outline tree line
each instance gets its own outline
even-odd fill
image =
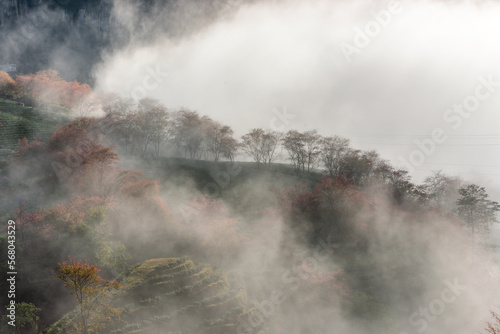
[[[489,200],[484,188],[474,184],[464,185],[461,179],[438,172],[426,179],[422,185],[413,184],[408,171],[393,167],[374,151],[363,151],[351,147],[349,139],[338,136],[322,136],[315,130],[304,131],[292,130],[281,132],[259,128],[252,129],[238,139],[235,138],[233,128],[189,109],[169,110],[157,100],[146,98],[138,101],[115,94],[100,95],[93,93],[88,85],[66,81],[59,77],[56,71],[50,70],[27,75],[18,75],[14,79],[4,72],[0,72],[0,96],[14,98],[30,105],[60,104],[76,116],[85,117],[101,111],[105,114],[99,121],[105,125],[108,139],[124,149],[125,153],[146,156],[179,156],[190,159],[212,160],[218,162],[224,159],[233,162],[238,155],[249,157],[260,167],[267,168],[279,161],[288,161],[298,173],[322,172],[332,179],[342,178],[357,186],[383,185],[396,203],[425,203],[445,211],[453,210],[463,218],[473,234],[480,230],[487,230],[490,222],[496,220],[496,212],[500,209],[498,203]],[[113,160],[109,150],[93,156],[108,163],[109,159]],[[28,144],[22,141],[21,149]],[[98,179],[102,181],[102,170]]]

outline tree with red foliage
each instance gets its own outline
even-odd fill
[[[77,106],[80,102],[86,98],[88,98],[92,91],[89,85],[85,84],[81,84],[75,81],[67,82],[63,81],[60,85],[59,90],[58,102],[66,107],[71,108]]]
[[[79,118],[71,123],[55,132],[50,139],[48,145],[48,149],[54,161],[52,165],[60,180],[65,181],[70,180],[81,191],[89,194],[102,196],[109,195],[117,172],[114,166],[118,160],[118,155],[112,151],[112,147],[100,144],[99,129],[92,118]]]
[[[316,187],[314,191],[316,195],[320,198],[321,205],[327,212],[333,214],[335,211],[337,216],[344,216],[354,207],[356,207],[358,211],[366,202],[366,198],[362,193],[352,182],[351,180],[345,177],[339,177],[335,178],[325,177],[321,181]]]
[[[298,221],[305,218],[309,223],[315,237],[331,233],[334,235],[345,237],[351,234],[354,229],[353,221],[356,214],[362,208],[370,207],[370,204],[364,193],[355,186],[351,180],[344,177],[333,178],[329,177],[325,177],[312,189],[304,185],[298,185],[290,189],[279,191],[274,190],[282,207],[288,215],[291,222]]]
[[[48,147],[50,154],[64,150],[67,146],[80,150],[83,145],[90,141],[94,141],[97,139],[95,135],[98,129],[93,118],[82,117],[76,119],[70,123],[54,132],[51,137],[48,143]]]
[[[317,217],[317,208],[319,203],[317,194],[305,184],[296,184],[293,188],[283,190],[273,189],[272,190],[275,194],[282,209],[287,213],[292,213],[293,216],[302,215],[308,218],[313,219]]]
[[[74,234],[87,229],[89,224],[91,225],[96,223],[103,219],[103,211],[108,207],[109,203],[105,198],[97,197],[90,197],[74,196],[69,203],[57,204],[51,207],[44,215],[44,221],[49,222],[58,233],[63,233]]]
[[[14,94],[16,87],[16,82],[12,79],[8,73],[1,71],[0,72],[0,96],[10,97]]]
[[[107,147],[95,143],[91,143],[90,146],[82,151],[82,161],[79,167],[74,174],[72,178],[73,182],[81,189],[91,194],[94,193],[100,196],[109,196],[112,188],[114,178],[117,172],[113,165],[119,160],[117,154],[113,152],[111,147]]]
[[[124,199],[133,206],[138,207],[138,214],[142,217],[146,210],[150,214],[156,217],[161,221],[168,217],[169,215],[168,207],[163,199],[159,194],[159,185],[157,181],[151,181],[145,178],[137,181],[124,184],[120,190],[120,193],[123,199]]]
[[[87,96],[91,93],[91,88],[86,84],[81,84],[75,81],[68,82],[59,77],[57,71],[51,70],[46,71],[40,71],[35,74],[25,75],[17,75],[16,80],[17,87],[16,96],[31,105],[58,104],[70,108],[77,104],[80,100]]]
[[[80,319],[78,329],[84,334],[99,332],[102,327],[104,322],[114,319],[119,318],[120,310],[109,305],[107,301],[111,295],[111,290],[117,290],[122,286],[118,282],[105,280],[99,276],[100,269],[98,269],[96,264],[90,265],[88,261],[83,262],[78,262],[70,257],[68,261],[64,261],[58,264],[59,269],[55,275],[64,282],[64,286],[68,288],[71,294],[76,298],[79,309]]]
[[[42,142],[35,138],[30,142],[27,138],[23,138],[18,141],[18,147],[14,154],[18,158],[26,159],[32,157],[38,157],[39,155],[44,153],[45,143]]]
[[[41,233],[42,234],[49,230],[49,226],[43,222],[43,211],[40,209],[34,211],[28,208],[25,202],[21,202],[17,208],[14,213],[15,220],[19,238],[18,239],[23,249],[30,250],[34,239],[39,238]]]

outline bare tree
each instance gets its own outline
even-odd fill
[[[170,125],[169,114],[166,108],[160,105],[157,105],[148,110],[144,112],[146,129],[144,129],[148,132],[148,136],[154,147],[154,154],[159,158],[162,147],[169,138],[169,134],[168,130]]]
[[[261,141],[264,134],[264,130],[259,128],[260,129],[253,129],[248,133],[242,136],[242,145],[243,151],[249,155],[258,165],[263,161],[261,146]]]
[[[204,134],[203,133],[202,120],[197,112],[184,109],[175,114],[173,126],[173,140],[177,147],[178,148],[184,150],[186,156],[192,159],[199,158],[200,156]]]
[[[282,133],[275,131],[269,130],[264,133],[263,138],[263,142],[262,147],[264,164],[270,165],[277,157],[278,159],[280,155],[276,152],[278,148],[283,137]]]
[[[280,144],[283,134],[275,131],[269,130],[264,131],[263,129],[254,129],[242,137],[242,146],[244,151],[253,158],[256,163],[258,164],[262,163],[269,166],[279,155],[277,154],[277,150]]]
[[[451,211],[459,197],[459,188],[461,187],[462,181],[459,177],[448,176],[440,171],[435,171],[432,176],[427,177],[424,181],[423,186],[429,197],[430,204],[438,208]]]
[[[146,111],[161,107],[165,107],[157,100],[152,98],[147,97],[140,100],[139,101],[137,105],[139,110],[142,111]]]
[[[301,133],[296,130],[289,130],[284,136],[282,140],[282,144],[284,149],[288,152],[289,160],[291,160],[296,170],[301,171],[299,170],[305,171],[305,163],[307,159],[305,147],[305,134]]]
[[[342,160],[349,150],[349,140],[347,139],[336,136],[332,137],[326,137],[321,140],[321,159],[323,166],[327,171],[331,177],[335,177],[340,175],[341,169],[341,162]]]
[[[218,122],[210,120],[206,120],[204,125],[205,129],[205,138],[206,144],[208,151],[213,155],[214,161],[218,162],[221,156],[230,156],[232,159],[232,146],[234,145],[235,141],[232,136],[233,136],[233,130],[228,126],[223,125]]]
[[[101,106],[101,102],[99,98],[94,94],[87,94],[89,95],[81,99],[73,106],[72,111],[80,117],[87,117],[99,111]]]
[[[321,151],[320,152],[320,147],[321,137],[316,130],[312,130],[303,133],[304,147],[305,153],[304,151],[305,158],[304,162],[303,169],[306,168],[308,172],[309,172],[317,166]]]
[[[228,159],[232,162],[234,162],[234,158],[237,153],[240,146],[237,140],[232,137],[227,137],[224,141],[224,143],[222,153],[224,158]]]
[[[103,102],[102,106],[103,110],[106,115],[113,114],[125,114],[131,112],[135,108],[135,104],[132,98],[128,98],[122,97],[116,94],[109,94],[103,97]]]

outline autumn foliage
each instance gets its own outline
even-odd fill
[[[372,205],[369,200],[367,194],[346,177],[323,177],[314,187],[310,187],[305,184],[298,184],[291,188],[287,189],[272,189],[289,224],[303,228],[309,224],[309,229],[305,229],[311,233],[311,237],[315,238],[332,233],[340,238],[346,238],[365,226],[357,222],[356,216],[358,212],[370,212]]]
[[[100,269],[98,269],[96,264],[90,265],[88,261],[83,262],[78,262],[70,257],[68,262],[67,260],[57,264],[59,268],[56,274],[56,278],[60,279],[64,282],[64,286],[68,288],[70,292],[76,299],[79,307],[80,321],[77,327],[83,334],[92,333],[99,333],[106,321],[110,321],[119,318],[120,310],[112,307],[105,302],[111,295],[110,291],[119,289],[121,286],[117,281],[107,281],[99,276]]]
[[[55,132],[50,139],[48,145],[48,150],[52,157],[54,170],[58,175],[59,179],[64,181],[69,180],[78,191],[90,195],[109,196],[118,173],[114,166],[118,161],[118,155],[113,151],[113,147],[109,146],[103,145],[99,133],[99,127],[95,124],[95,120],[90,118],[78,118],[71,123]]]
[[[96,223],[102,219],[102,210],[105,210],[109,204],[105,199],[98,197],[87,197],[76,196],[68,203],[58,204],[53,206],[44,213],[44,220],[51,223],[49,224],[57,231],[71,234],[86,230],[88,224]]]
[[[7,97],[12,96],[16,88],[16,82],[10,77],[8,73],[1,71],[0,72],[0,96],[5,96]]]
[[[51,70],[46,71],[40,71],[35,74],[23,75],[16,76],[16,97],[31,105],[46,105],[57,104],[69,108],[73,107],[80,101],[91,93],[91,88],[86,84],[81,84],[75,81],[68,82],[59,77],[57,71]]]

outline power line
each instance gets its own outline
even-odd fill
[[[467,164],[449,163],[431,163],[425,162],[424,164],[438,165],[442,165],[459,166],[477,167],[492,168],[500,168],[500,166],[486,165],[481,165]],[[402,161],[393,160],[389,159],[389,161],[396,162],[400,162]]]
[[[424,137],[428,137],[432,135],[428,133],[429,134],[359,134],[344,136],[347,137],[399,137],[403,138]],[[478,137],[500,137],[500,134],[472,134],[456,135],[446,134],[446,137],[451,138],[457,138]]]
[[[500,143],[483,143],[481,144],[436,144],[436,147],[456,147],[471,146],[475,147],[476,146],[500,146]],[[406,144],[402,143],[380,143],[368,142],[370,143],[364,142],[357,142],[357,144],[372,145],[378,145],[399,146],[416,146],[416,144],[414,143],[410,143]]]
[[[499,176],[500,178],[500,174],[496,174],[482,173],[474,173],[464,172],[460,172],[457,174],[462,174],[477,175],[494,176]],[[431,170],[425,169],[415,168],[415,170],[430,172],[435,172],[435,170]]]

